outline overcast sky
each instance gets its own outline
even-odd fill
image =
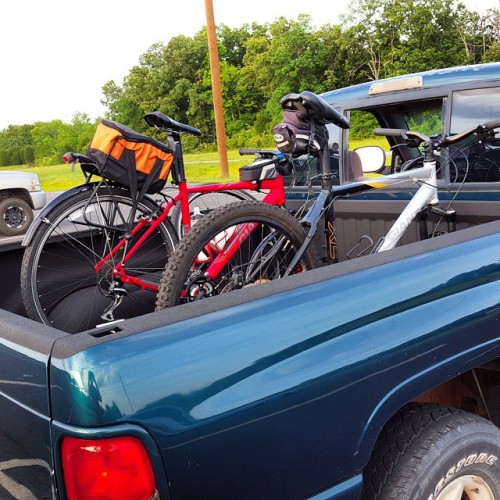
[[[84,112],[95,118],[105,110],[100,103],[102,86],[111,79],[120,84],[131,68],[153,43],[160,41],[167,43],[171,38],[180,34],[192,36],[206,24],[204,0],[86,0],[77,2],[73,0],[16,0],[2,2],[0,22],[0,131],[10,124],[21,124],[58,119],[70,121],[76,112]],[[287,0],[283,1],[253,0],[246,2],[235,0],[213,0],[216,23],[223,23],[232,27],[239,27],[246,23],[260,23],[271,22],[282,16],[294,20],[301,12],[312,16],[314,26],[339,23],[339,14],[347,12],[349,0]],[[464,0],[469,9],[484,11],[489,8],[498,8],[500,0]]]

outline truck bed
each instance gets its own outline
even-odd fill
[[[51,466],[60,478],[60,465],[47,450],[56,449],[64,435],[98,436],[134,432],[147,442],[157,477],[159,491],[164,497],[193,498],[203,490],[207,499],[237,495],[241,498],[314,496],[318,485],[343,499],[360,493],[361,473],[380,430],[396,409],[450,378],[495,361],[499,350],[498,323],[500,316],[500,220],[427,240],[202,301],[127,320],[114,326],[70,335],[22,317],[18,291],[13,283],[22,250],[15,248],[3,249],[1,263],[6,285],[1,289],[0,336],[1,369],[0,410],[11,418],[2,420],[2,463],[22,464],[5,472],[20,487],[30,488],[35,498],[51,497]],[[13,484],[0,483],[9,493]]]

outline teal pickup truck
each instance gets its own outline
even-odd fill
[[[395,250],[359,256],[352,250],[366,234],[376,240],[388,227],[412,192],[407,185],[334,200],[338,263],[318,269],[72,335],[28,319],[23,309],[18,283],[23,249],[12,243],[1,246],[0,334],[0,498],[5,499],[328,499],[378,499],[435,500],[500,498],[500,181],[496,142],[485,148],[480,143],[466,152],[481,159],[464,168],[459,158],[439,171],[439,199],[456,210],[456,231],[420,241],[417,225],[411,227]],[[325,93],[323,97],[351,120],[351,131],[331,132],[331,160],[337,167],[339,184],[362,175],[383,175],[420,160],[414,150],[392,141],[388,160],[377,164],[372,157],[381,140],[374,137],[372,147],[354,151],[349,134],[356,133],[356,120],[379,127],[418,129],[422,122],[434,129],[423,132],[457,133],[469,126],[500,118],[500,63],[436,71],[375,82]],[[290,189],[289,204],[298,203],[315,191],[313,164],[303,183]],[[318,240],[320,252],[330,248]]]

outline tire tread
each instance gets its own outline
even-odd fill
[[[188,234],[183,237],[176,248],[175,252],[170,257],[162,277],[156,303],[156,310],[177,305],[176,290],[178,286],[178,270],[184,266],[192,249],[200,240],[204,239],[204,235],[210,232],[212,227],[220,223],[221,219],[228,220],[234,220],[243,215],[251,216],[264,214],[272,217],[286,226],[292,231],[300,231],[305,239],[305,231],[298,221],[282,207],[267,204],[257,201],[242,201],[228,204],[215,209],[208,214],[199,222],[192,227]],[[310,245],[306,253],[311,263],[312,269],[320,266],[320,259],[314,246]]]
[[[383,429],[372,452],[372,458],[364,473],[364,499],[396,500],[406,498],[407,486],[411,487],[416,480],[419,466],[425,458],[438,444],[446,435],[469,423],[479,422],[494,427],[491,423],[476,415],[451,407],[432,404],[424,404],[412,403],[393,416]]]

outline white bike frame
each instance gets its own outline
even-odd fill
[[[375,246],[371,253],[380,252],[394,248],[408,227],[422,209],[429,205],[433,206],[438,204],[436,164],[436,160],[424,160],[424,167],[364,180],[344,185],[331,187],[327,184],[323,187],[315,201],[301,220],[301,224],[308,230],[305,240],[285,272],[285,276],[289,274],[299,261],[307,247],[311,242],[317,228],[317,224],[330,200],[337,197],[346,196],[375,189],[379,189],[407,182],[421,183],[420,187],[387,233]]]
[[[436,160],[425,162],[423,167],[402,172],[375,179],[366,183],[372,187],[382,188],[406,181],[411,181],[417,183],[421,183],[420,187],[387,233],[372,252],[380,252],[394,248],[408,227],[422,209],[429,205],[434,206],[439,203],[437,188]]]

